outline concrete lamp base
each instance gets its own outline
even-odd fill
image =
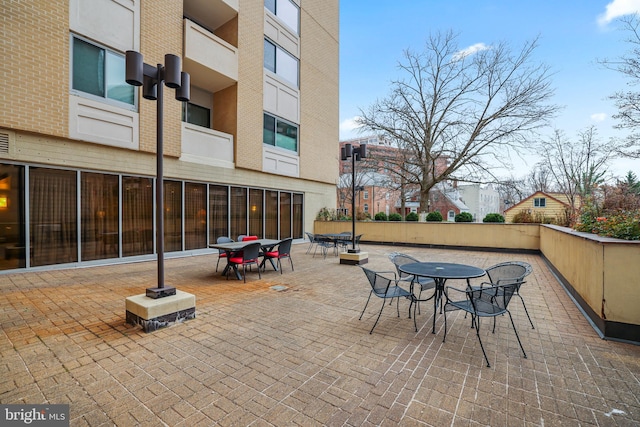
[[[368,263],[368,252],[358,252],[354,253],[350,252],[341,252],[340,255],[340,264],[353,265],[362,265]]]
[[[145,332],[151,332],[164,327],[187,320],[195,318],[195,295],[177,290],[175,295],[155,299],[143,294],[127,297],[125,302],[126,308],[126,322],[133,325],[140,325]]]

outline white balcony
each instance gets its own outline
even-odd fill
[[[188,19],[184,19],[184,70],[190,74],[192,84],[208,90],[213,93],[230,86],[237,82],[238,76],[238,52],[237,48],[218,37],[208,30]]]
[[[219,167],[234,168],[234,144],[233,135],[183,122],[182,125],[182,151],[180,160],[195,163],[205,164]]]

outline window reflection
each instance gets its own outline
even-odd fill
[[[23,209],[25,189],[24,186],[24,166],[4,165],[0,164],[0,270],[21,268],[26,266],[25,250],[26,246],[25,237],[25,218]]]

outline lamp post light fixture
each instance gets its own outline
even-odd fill
[[[190,100],[190,77],[188,73],[181,71],[181,58],[172,54],[165,54],[165,63],[154,66],[144,63],[142,54],[138,52],[129,50],[126,54],[126,83],[135,86],[142,86],[142,92],[145,99],[157,101],[157,137],[156,160],[157,173],[156,180],[156,224],[157,260],[158,265],[157,278],[157,287],[146,289],[146,296],[155,299],[175,295],[177,291],[172,287],[165,287],[164,278],[164,210],[163,173],[163,84],[176,90],[175,97],[177,101],[186,102]]]
[[[352,249],[348,249],[348,253],[360,253],[359,249],[356,249],[355,239],[356,241],[355,226],[356,217],[355,206],[356,189],[355,180],[355,168],[356,162],[367,157],[366,143],[356,147],[352,146],[352,144],[345,144],[341,149],[341,159],[345,161],[350,158],[352,159],[352,235]]]

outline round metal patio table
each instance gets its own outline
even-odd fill
[[[414,263],[408,263],[397,268],[404,273],[415,276],[431,278],[435,281],[435,291],[433,295],[426,299],[415,299],[416,304],[414,307],[414,321],[415,323],[416,309],[418,302],[423,301],[427,301],[433,298],[434,302],[433,328],[431,333],[435,333],[436,313],[438,305],[441,301],[444,290],[445,284],[448,279],[467,279],[467,286],[470,286],[469,279],[484,276],[486,273],[484,269],[477,267],[463,264],[438,262],[418,262]],[[413,294],[413,280],[411,283],[411,291]]]

